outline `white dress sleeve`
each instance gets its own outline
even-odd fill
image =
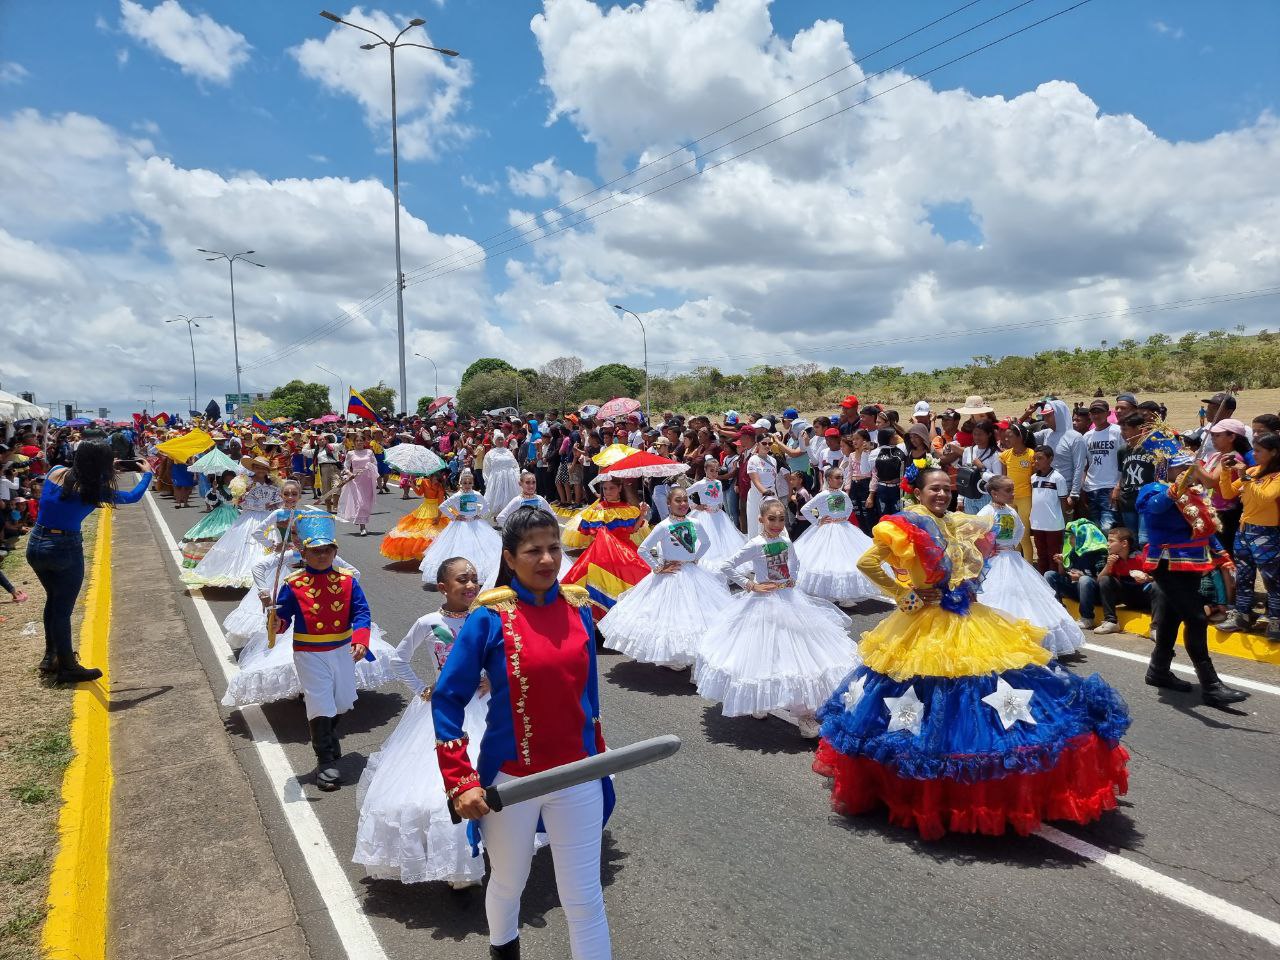
[[[697,534],[695,550],[689,561],[695,563],[702,559],[709,551],[711,546],[710,538],[695,524],[695,530]]]
[[[665,563],[661,544],[663,539],[667,534],[669,523],[664,520],[655,526],[637,549],[640,556],[655,573]]]
[[[440,504],[439,513],[451,521],[456,521],[462,519],[462,514],[458,508],[461,502],[462,493],[458,492],[451,495]]]
[[[818,524],[822,518],[822,511],[819,505],[819,497],[813,497],[802,506],[799,512],[802,517],[812,524]]]
[[[761,545],[758,538],[754,538],[746,543],[730,557],[721,564],[721,573],[733,582],[745,588],[752,583],[752,578],[741,572],[739,568],[743,564],[749,561],[754,561],[761,553]]]
[[[391,669],[396,678],[404,683],[412,692],[414,696],[420,696],[428,684],[418,677],[411,665],[412,657],[420,645],[434,638],[433,628],[439,620],[438,614],[429,614],[418,619],[410,628],[389,659]],[[430,660],[433,674],[435,661],[433,656]]]
[[[511,514],[520,504],[522,500],[521,496],[516,496],[509,501],[500,511],[495,519],[496,523],[499,527],[503,526]]]

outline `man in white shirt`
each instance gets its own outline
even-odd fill
[[[1104,532],[1121,523],[1118,507],[1119,487],[1119,453],[1125,444],[1119,425],[1109,423],[1110,406],[1105,399],[1094,399],[1089,404],[1088,413],[1093,425],[1085,434],[1086,461],[1082,492],[1089,519]]]

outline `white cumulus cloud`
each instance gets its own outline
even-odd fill
[[[248,61],[251,47],[244,36],[235,30],[219,23],[206,14],[192,15],[176,0],[165,0],[151,9],[131,0],[121,0],[121,28],[126,34],[179,66],[182,72],[200,79],[221,84],[228,84],[236,69]]]

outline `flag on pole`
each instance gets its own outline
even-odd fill
[[[270,426],[257,412],[253,412],[251,419],[251,423],[253,427],[265,433],[270,432]]]
[[[378,418],[372,408],[359,392],[353,388],[349,388],[349,398],[347,408],[347,414],[354,414],[362,419],[378,422]]]
[[[152,417],[152,423],[165,428],[168,424],[170,419],[167,413],[161,412]]]

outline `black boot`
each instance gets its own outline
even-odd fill
[[[77,654],[73,653],[68,657],[56,657],[56,683],[65,684],[72,684],[92,681],[101,678],[102,674],[101,670],[82,666],[78,661]]]
[[[38,667],[39,671],[43,673],[52,673],[57,671],[57,659],[55,654],[51,651],[46,651]]]
[[[338,789],[342,784],[340,772],[332,765],[333,744],[336,740],[332,733],[332,717],[317,717],[310,720],[311,743],[317,759],[315,778],[317,787],[323,791],[330,792]]]
[[[1201,684],[1203,702],[1207,705],[1222,708],[1246,700],[1250,694],[1228,686],[1220,680],[1212,663],[1208,661],[1195,664],[1196,671]]]
[[[518,935],[516,938],[503,945],[497,946],[491,944],[489,955],[491,960],[520,960],[520,943]]]
[[[1191,683],[1178,677],[1171,671],[1170,666],[1173,657],[1172,652],[1157,651],[1153,652],[1149,666],[1145,676],[1145,683],[1150,686],[1182,692],[1188,692],[1193,688]]]

